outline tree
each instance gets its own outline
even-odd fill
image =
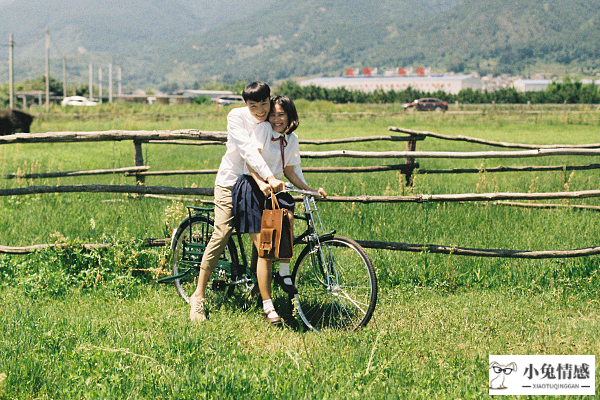
[[[34,90],[39,91],[46,91],[46,79],[44,75],[35,79],[23,81],[15,84],[15,91],[32,91]],[[63,94],[63,83],[50,76],[49,83],[49,92],[57,94]]]

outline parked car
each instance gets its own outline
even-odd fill
[[[88,99],[88,98],[81,96],[72,96],[70,97],[66,97],[62,100],[61,105],[66,106],[70,105],[75,106],[94,106],[99,104],[99,103]]]
[[[404,104],[403,107],[406,110],[411,110],[415,109],[421,111],[448,111],[448,103],[439,99],[433,98],[423,98],[419,99],[412,101],[414,102]]]
[[[217,98],[216,103],[219,105],[229,105],[237,103],[244,103],[243,97],[239,95],[224,95],[226,96],[221,96]]]

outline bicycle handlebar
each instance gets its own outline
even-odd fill
[[[296,188],[290,183],[286,183],[285,185],[285,189],[279,192],[278,192],[274,194],[278,194],[284,192],[292,192],[297,193],[308,196],[321,198],[322,197],[320,193],[312,191],[304,190]]]

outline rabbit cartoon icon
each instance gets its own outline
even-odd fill
[[[489,389],[499,390],[502,389],[506,389],[508,388],[504,385],[506,377],[512,373],[512,372],[517,370],[517,365],[513,362],[507,365],[500,365],[498,362],[494,361],[489,364],[489,369],[493,371],[494,374],[490,373],[490,378],[495,375],[489,382]]]

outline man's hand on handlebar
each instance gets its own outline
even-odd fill
[[[267,197],[272,193],[272,189],[270,185],[266,182],[258,180],[257,183],[262,193]]]

